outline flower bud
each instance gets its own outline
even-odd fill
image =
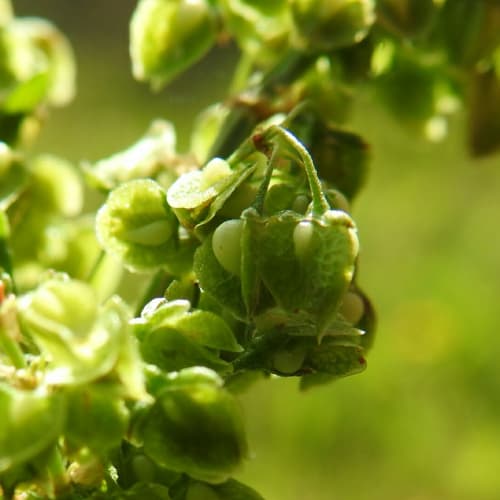
[[[215,41],[216,33],[216,20],[208,0],[140,0],[131,19],[130,28],[130,51],[134,76],[139,80],[151,82],[154,87],[161,87],[198,60],[206,53]]]

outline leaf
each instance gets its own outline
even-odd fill
[[[155,328],[145,334],[140,344],[140,351],[144,361],[155,364],[163,370],[169,372],[195,366],[205,366],[217,371],[224,373],[231,372],[231,365],[221,359],[213,352],[199,344],[194,340],[172,327],[163,326]]]
[[[12,150],[4,143],[0,143],[0,210],[7,210],[19,197],[22,192],[26,187],[28,183],[28,173],[24,165],[20,164]]]
[[[247,452],[240,407],[234,397],[209,377],[204,380],[200,374],[193,378],[188,370],[179,373],[178,377],[158,395],[157,401],[146,419],[143,430],[144,448],[146,454],[159,464],[172,470],[185,473],[196,479],[213,483],[225,481],[241,463]],[[187,379],[183,381],[185,372]]]
[[[226,322],[218,315],[209,311],[197,310],[190,311],[191,306],[189,302],[183,299],[168,301],[161,299],[155,299],[145,307],[141,314],[142,318],[133,322],[139,326],[141,339],[143,339],[146,331],[164,328],[171,328],[183,334],[188,338],[201,345],[214,349],[238,352],[243,350],[237,343],[232,331]]]
[[[64,397],[60,394],[49,394],[42,388],[32,391],[22,391],[0,384],[0,412],[2,416],[2,424],[0,428],[0,472],[3,472],[14,466],[21,464],[33,458],[56,441],[61,433],[65,419],[66,404]]]
[[[240,352],[244,349],[237,343],[232,331],[224,320],[215,314],[207,311],[197,310],[180,317],[175,323],[175,328],[182,333],[202,345],[215,349],[233,352]]]

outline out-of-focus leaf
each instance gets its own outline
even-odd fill
[[[218,483],[227,480],[246,456],[247,450],[243,429],[240,407],[232,395],[221,387],[222,381],[215,382],[212,375],[203,378],[198,369],[181,371],[176,379],[158,395],[157,401],[148,416],[143,429],[144,445],[145,452],[158,463],[172,470],[186,473],[194,478],[212,483]]]

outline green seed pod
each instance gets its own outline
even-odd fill
[[[356,44],[362,40],[368,33],[371,26],[375,20],[375,14],[374,10],[375,4],[373,0],[291,0],[291,7],[297,33],[297,44],[310,51],[319,51],[332,50]]]
[[[102,246],[108,251],[120,257],[126,267],[134,271],[141,271],[156,269],[163,266],[168,266],[169,258],[175,254],[178,239],[177,232],[178,222],[166,201],[165,192],[159,184],[149,179],[139,179],[125,183],[111,192],[106,202],[97,213],[96,226],[97,236]]]
[[[302,216],[289,211],[270,217],[258,217],[250,212],[246,214],[251,236],[255,241],[255,248],[259,249],[255,254],[258,275],[279,306],[293,314],[304,313],[310,316],[318,327],[318,335],[337,311],[343,296],[352,279],[359,246],[354,223],[345,212],[330,210],[319,216]]]
[[[208,369],[193,368],[180,371],[158,396],[156,401],[143,426],[144,449],[146,454],[159,464],[172,470],[185,473],[198,480],[216,483],[225,481],[241,463],[247,453],[247,447],[244,435],[241,411],[236,399],[222,387],[222,379]]]
[[[202,57],[210,48],[215,41],[216,35],[216,19],[212,8],[207,0],[140,0],[133,14],[130,25],[130,49],[133,73],[138,80],[150,81],[154,87],[158,88],[167,83]]]

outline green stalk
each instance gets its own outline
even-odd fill
[[[270,139],[276,136],[284,140],[287,144],[291,146],[292,150],[298,154],[302,162],[306,172],[311,193],[313,206],[312,214],[316,216],[320,216],[327,211],[330,207],[323,191],[322,186],[312,159],[309,153],[303,144],[291,133],[287,130],[279,126],[273,126],[269,128],[268,134]]]
[[[272,97],[280,85],[289,85],[306,71],[316,59],[316,56],[302,53],[291,49],[279,60],[277,64],[268,71],[257,84],[250,86],[239,94],[251,96],[257,103],[264,97]],[[211,148],[208,157],[226,157],[231,154],[252,131],[259,120],[259,116],[247,105],[236,98],[231,111],[220,128],[219,134]],[[243,86],[238,76],[238,86]],[[242,74],[243,69],[237,68],[237,75],[241,69]]]
[[[48,452],[46,466],[52,485],[56,497],[67,490],[70,486],[68,474],[67,474],[63,458],[57,445],[54,445],[50,451]]]

